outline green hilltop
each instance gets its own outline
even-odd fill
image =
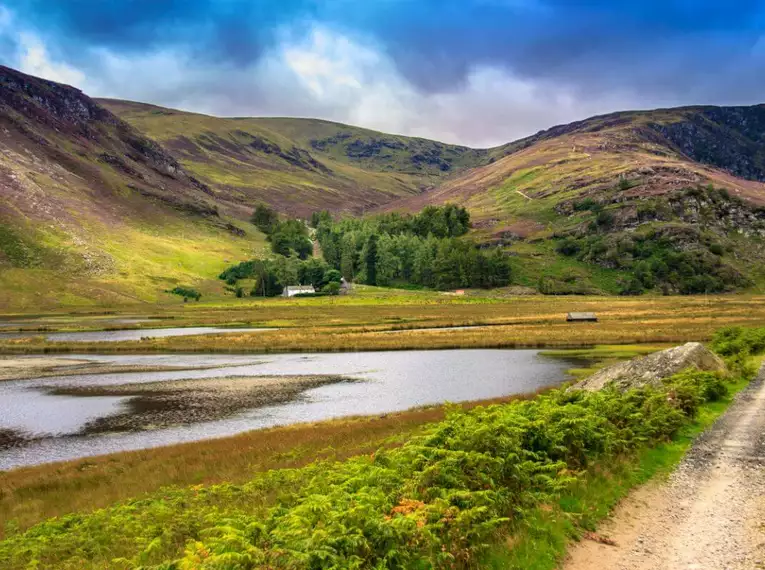
[[[314,211],[326,209],[337,212],[359,214],[402,197],[417,195],[436,185],[448,174],[488,162],[488,152],[423,139],[392,135],[336,123],[312,119],[266,118],[220,118],[125,101],[99,100],[101,104],[162,144],[191,172],[212,186],[220,189],[220,199],[252,208],[253,203],[262,201],[286,213],[307,217]]]

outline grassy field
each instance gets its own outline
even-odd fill
[[[594,297],[504,296],[500,290],[491,293],[477,292],[461,297],[428,292],[359,288],[355,294],[347,297],[303,299],[233,299],[210,303],[205,302],[167,305],[140,305],[95,311],[81,310],[38,315],[0,315],[0,321],[12,325],[4,330],[94,330],[132,326],[114,324],[115,319],[139,317],[152,318],[136,326],[146,328],[208,325],[274,327],[273,331],[250,333],[177,337],[118,343],[49,343],[41,336],[22,339],[0,339],[0,353],[70,352],[141,352],[164,351],[193,352],[279,352],[513,347],[571,347],[606,344],[665,343],[709,339],[715,330],[728,325],[754,326],[765,321],[765,297],[744,295],[680,297]],[[565,316],[568,311],[595,311],[600,319],[597,323],[566,323]],[[469,327],[450,331],[445,327]]]

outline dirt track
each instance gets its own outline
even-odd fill
[[[615,542],[614,547],[587,539],[573,547],[561,570],[742,570],[765,569],[765,365],[756,380],[741,393],[723,417],[697,441],[668,482],[650,484],[634,492],[617,508],[612,519],[599,528],[599,534]]]

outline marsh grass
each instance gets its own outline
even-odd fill
[[[0,339],[0,352],[13,353],[77,352],[285,352],[473,348],[548,347],[587,347],[600,344],[668,343],[710,339],[715,330],[729,325],[754,326],[765,321],[765,298],[752,296],[669,297],[486,297],[478,295],[455,298],[428,292],[407,293],[386,291],[382,294],[366,289],[356,295],[341,298],[245,300],[240,303],[200,303],[159,307],[147,315],[155,318],[144,326],[151,328],[171,326],[237,326],[280,327],[269,332],[178,337],[118,343],[76,343],[46,342],[43,337],[20,339]],[[95,329],[92,315],[56,314],[27,324],[30,328],[45,322],[49,327],[60,326],[61,330]],[[570,311],[592,311],[598,313],[598,323],[565,323],[565,314]],[[53,317],[68,317],[59,326]],[[477,326],[457,331],[447,327]],[[130,307],[130,315],[136,315],[136,307]]]

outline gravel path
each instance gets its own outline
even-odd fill
[[[562,570],[744,570],[765,569],[765,365],[758,377],[745,391],[741,392],[726,413],[697,441],[667,483],[647,485],[635,491],[616,509],[613,517],[599,529],[599,535],[614,541],[614,546],[587,539],[573,547],[568,558],[562,565]]]

